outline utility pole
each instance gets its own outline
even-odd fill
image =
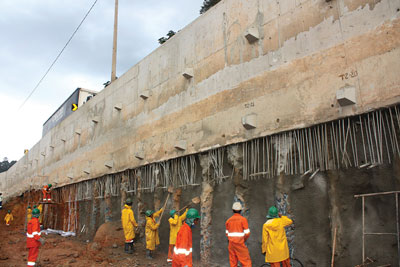
[[[115,79],[116,81],[116,63],[117,45],[117,37],[118,19],[118,0],[115,0],[115,8],[114,23],[113,42],[112,60],[112,64],[111,81],[112,83]]]

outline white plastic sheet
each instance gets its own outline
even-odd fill
[[[64,237],[75,236],[77,235],[73,232],[65,232],[61,230],[56,230],[48,228],[48,229],[43,230],[40,232],[47,235],[50,234],[58,234]]]

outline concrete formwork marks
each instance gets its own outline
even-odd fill
[[[244,2],[233,0],[218,6],[212,12],[205,14],[178,34],[172,42],[162,46],[134,67],[46,135],[24,158],[9,170],[7,178],[26,183],[22,177],[36,178],[30,181],[35,188],[48,181],[57,182],[61,185],[96,177],[153,162],[193,153],[219,145],[224,145],[332,119],[342,116],[364,113],[367,109],[395,103],[399,84],[396,73],[386,70],[397,69],[398,39],[398,0],[385,0],[374,3],[370,1],[335,1],[331,2],[299,1],[282,2],[253,0]],[[332,100],[328,96],[346,83],[355,86],[358,100],[357,105],[351,109],[331,108]],[[234,118],[243,116],[243,106],[265,118],[257,128],[247,132]],[[252,27],[258,28],[260,41],[248,44],[243,34]],[[170,148],[180,138],[191,141],[184,153]],[[149,156],[144,162],[134,157],[135,151],[144,144]],[[194,79],[187,81],[180,75],[187,66],[194,69]],[[148,90],[151,97],[144,102],[138,95],[142,90]],[[202,31],[210,20],[221,26]],[[112,171],[103,165],[109,160],[111,154],[114,162]],[[292,108],[284,111],[276,104],[284,102]],[[120,112],[115,112],[116,103],[124,107]],[[99,121],[95,126],[90,120],[97,115]],[[8,188],[17,194],[23,191],[21,187],[13,189]],[[302,114],[298,120],[293,119],[294,114]],[[90,164],[90,174],[84,171]],[[39,173],[50,178],[38,178]],[[81,135],[74,133],[79,127]]]

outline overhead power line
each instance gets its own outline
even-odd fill
[[[50,71],[59,58],[71,41],[83,23],[86,19],[89,14],[94,7],[98,0],[95,0],[92,5],[83,18],[64,46],[59,53],[45,73],[33,89],[28,96],[21,105],[18,110],[20,110],[24,105],[37,89],[42,82]]]

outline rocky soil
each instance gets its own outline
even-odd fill
[[[67,267],[68,266],[129,266],[133,267],[140,266],[168,266],[166,262],[167,256],[167,252],[156,251],[153,261],[145,258],[145,247],[142,241],[135,243],[135,252],[132,254],[125,254],[123,244],[124,241],[122,229],[117,221],[113,223],[103,224],[98,230],[93,241],[81,240],[77,237],[62,237],[56,234],[43,235],[46,241],[45,245],[41,247],[37,266]],[[25,220],[24,209],[14,203],[12,208],[15,219],[9,227],[5,226],[4,218],[7,208],[0,211],[0,267],[13,267],[26,266],[28,251],[26,248],[26,234],[24,228]]]

